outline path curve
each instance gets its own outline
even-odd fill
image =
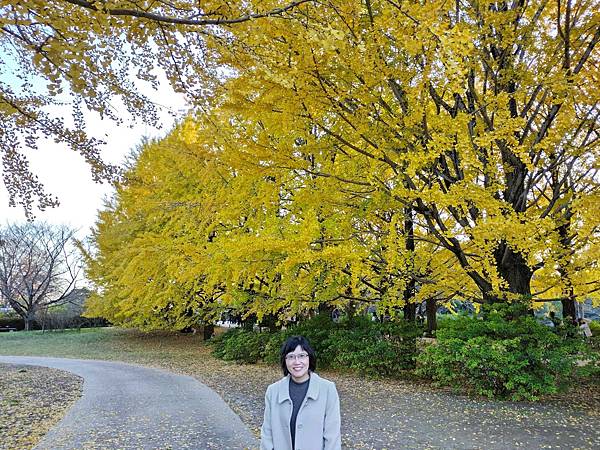
[[[216,393],[192,377],[174,374],[163,370],[116,362],[39,357],[0,356],[0,362],[44,366],[68,371],[84,378],[83,394],[65,416],[36,446],[36,450],[99,449],[113,448],[124,449],[235,449],[258,448],[258,442],[241,420]]]

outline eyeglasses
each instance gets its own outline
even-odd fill
[[[291,354],[287,354],[285,358],[287,361],[302,360],[303,360],[309,357],[310,356],[306,353],[293,354],[289,353]]]

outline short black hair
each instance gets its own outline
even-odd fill
[[[293,352],[298,345],[308,354],[309,358],[309,370],[313,373],[316,369],[317,362],[316,359],[316,354],[306,338],[302,336],[291,336],[284,342],[281,348],[280,359],[283,375],[286,376],[289,374],[286,364],[286,354]]]

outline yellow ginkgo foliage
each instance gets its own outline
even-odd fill
[[[306,2],[285,13],[285,20],[246,21],[207,43],[221,68],[214,78],[216,97],[206,112],[188,120],[163,141],[147,145],[139,155],[113,205],[98,222],[98,284],[114,280],[121,283],[109,302],[124,319],[149,321],[195,314],[216,317],[221,310],[233,310],[243,315],[290,317],[316,308],[374,303],[389,313],[416,302],[446,301],[455,297],[481,303],[562,300],[565,315],[575,315],[575,303],[600,291],[598,206],[600,161],[598,76],[600,20],[596,1],[567,2],[404,2],[331,0],[317,3]],[[105,271],[102,241],[106,235],[108,255],[115,249],[114,273]],[[126,245],[110,244],[110,236],[124,236]]]
[[[598,195],[599,135],[598,47],[600,15],[595,1],[549,3],[448,2],[432,0],[427,2],[331,1],[319,5],[305,4],[292,13],[293,20],[240,26],[233,31],[231,53],[221,52],[223,61],[240,75],[227,82],[227,99],[222,107],[261,126],[264,144],[253,156],[272,167],[291,167],[310,157],[311,165],[305,172],[329,180],[339,203],[351,201],[359,190],[387,196],[385,210],[412,210],[419,233],[453,258],[454,262],[477,289],[479,301],[488,302],[522,299],[538,301],[562,299],[566,314],[574,315],[574,302],[600,290],[598,267],[598,221],[591,213]],[[299,139],[307,143],[300,149],[292,143]]]

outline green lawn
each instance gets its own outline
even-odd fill
[[[44,332],[37,331],[25,332],[0,333],[0,354],[5,355],[34,356],[45,356],[90,359],[115,360],[138,363],[167,368],[188,368],[200,359],[210,358],[209,349],[202,340],[201,336],[162,332],[143,333],[138,331],[113,328],[92,328],[88,329]]]

